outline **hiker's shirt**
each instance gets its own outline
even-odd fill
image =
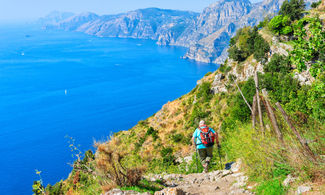
[[[208,148],[202,143],[201,139],[200,131],[201,133],[201,131],[198,127],[193,134],[193,137],[195,141],[197,148],[198,149],[203,149]],[[215,134],[215,131],[211,128],[209,126],[209,130],[214,134]]]

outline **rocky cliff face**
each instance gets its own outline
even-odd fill
[[[74,16],[60,22],[45,26],[48,28],[56,28],[66,30],[72,30],[102,37],[110,37],[133,38],[149,39],[158,40],[159,45],[160,44],[166,45],[175,43],[176,38],[181,35],[187,27],[193,24],[198,14],[193,12],[166,10],[155,8],[150,8],[146,9],[142,9],[129,12],[124,14],[97,16],[96,14],[88,13]]]

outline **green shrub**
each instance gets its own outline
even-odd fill
[[[277,54],[274,54],[270,60],[270,62],[265,65],[264,66],[264,72],[273,73],[279,73],[277,72],[285,73],[289,73],[291,66],[290,61],[288,57]]]
[[[172,141],[176,143],[177,143],[181,142],[184,138],[184,135],[180,134],[172,134],[171,137]]]
[[[270,21],[268,25],[269,29],[278,35],[291,35],[293,32],[293,30],[291,26],[291,20],[289,16],[277,15],[279,16],[276,16]]]
[[[307,107],[312,110],[312,114],[313,118],[321,122],[322,123],[324,123],[325,119],[325,73],[323,73],[318,76],[316,81],[312,84],[311,88],[312,89],[307,92],[308,98],[306,104],[307,102]]]
[[[173,149],[170,147],[163,147],[161,151],[160,150],[160,154],[162,158],[164,165],[168,166],[169,165],[175,164],[175,158],[173,154]]]
[[[200,102],[206,102],[210,101],[213,96],[213,94],[211,90],[211,83],[207,82],[204,82],[199,86],[198,91],[196,97]]]
[[[268,43],[260,36],[256,36],[256,38],[254,40],[254,58],[259,61],[266,60],[266,53],[270,51],[270,47]]]
[[[292,33],[293,31],[291,26],[285,26],[285,27],[281,29],[281,34],[286,35],[288,35]]]
[[[219,69],[222,73],[226,74],[231,70],[231,66],[227,66],[226,64],[221,64],[219,68]]]
[[[304,18],[296,22],[294,26],[294,34],[296,38],[293,43],[294,43],[294,49],[290,53],[290,58],[292,63],[296,65],[298,70],[301,71],[308,69],[306,64],[312,62],[311,67],[309,71],[313,77],[317,78],[317,75],[325,71],[325,32],[323,29],[322,21],[317,17],[313,17],[311,18]]]
[[[313,2],[311,5],[312,8],[317,8],[321,3],[321,1],[317,1],[319,2]]]
[[[158,138],[159,138],[158,133],[153,127],[149,127],[146,133],[146,136],[150,136],[150,134],[155,142]]]
[[[250,119],[251,113],[250,109],[248,107],[242,97],[239,91],[235,94],[235,95],[230,98],[229,97],[227,102],[229,107],[231,108],[229,112],[230,112],[230,117],[231,117],[235,120],[242,121],[246,121]],[[252,104],[253,97],[256,93],[255,84],[253,79],[251,76],[248,81],[244,82],[238,86],[240,86],[242,92],[249,103],[251,106]]]
[[[283,26],[282,27],[283,16],[281,15],[277,15],[279,16],[274,16],[276,17],[272,18],[268,25],[269,29],[277,34],[280,34],[280,32]]]
[[[231,39],[230,43],[230,47],[228,50],[228,56],[236,61],[241,62],[247,59],[250,55],[254,54],[255,59],[259,61],[261,61],[266,58],[265,54],[269,51],[270,48],[268,44],[258,32],[258,28],[256,27],[253,28],[249,27],[244,27],[246,28],[239,29],[234,37]]]

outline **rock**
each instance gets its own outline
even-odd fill
[[[221,74],[216,74],[215,79],[214,77],[213,85],[215,85],[219,84],[220,81],[226,77],[224,75],[220,73]]]
[[[219,185],[218,187],[217,185],[215,189],[216,191],[220,189]]]
[[[229,193],[232,194],[241,194],[245,193],[245,190],[243,189],[235,189],[237,190],[233,190]]]
[[[301,194],[305,192],[307,192],[311,190],[311,187],[307,186],[302,186],[304,185],[300,186],[297,188],[297,194]]]
[[[242,162],[242,160],[240,159],[238,159],[237,162],[233,163],[231,166],[230,170],[234,173],[239,172]]]
[[[293,78],[297,79],[300,83],[302,85],[311,85],[311,84],[314,80],[314,78],[310,75],[309,70],[310,67],[308,65],[307,71],[304,71],[300,73],[296,72],[295,73],[294,77]]]
[[[229,170],[223,170],[222,175],[222,177],[224,177],[231,174],[233,173]]]
[[[297,179],[293,177],[289,174],[285,180],[284,180],[282,184],[283,184],[283,186],[287,187]]]
[[[180,189],[178,188],[166,188],[162,190],[154,193],[154,195],[185,195],[186,193]]]
[[[245,186],[248,179],[248,177],[246,176],[241,176],[236,178],[236,184],[235,182],[232,186],[232,189],[237,188],[241,188]]]
[[[124,195],[124,192],[122,190],[118,189],[113,189],[105,193],[105,195]]]

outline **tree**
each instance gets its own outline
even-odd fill
[[[259,35],[255,37],[254,42],[254,58],[259,61],[261,61],[266,58],[266,53],[270,51],[270,47],[268,43]]]
[[[279,12],[280,15],[289,16],[292,21],[297,20],[303,17],[303,12],[305,9],[305,5],[304,0],[285,0],[282,5]]]

